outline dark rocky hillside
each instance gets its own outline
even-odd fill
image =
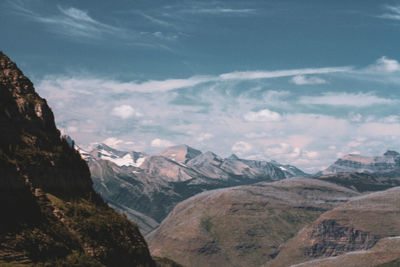
[[[53,266],[155,266],[147,246],[136,225],[129,222],[127,218],[119,215],[106,205],[93,189],[87,164],[56,128],[53,114],[46,102],[35,91],[33,85],[9,58],[0,52],[0,209],[1,216],[0,225],[0,265],[27,264],[35,264]]]

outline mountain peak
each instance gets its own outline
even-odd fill
[[[396,157],[400,155],[400,153],[396,152],[398,151],[391,150],[387,150],[383,155],[386,157]]]
[[[170,159],[177,162],[184,164],[188,162],[190,160],[196,157],[201,154],[202,154],[202,152],[187,145],[183,144],[179,145],[178,145],[167,148],[165,151],[160,154],[161,155]]]
[[[231,154],[227,159],[235,160],[239,160],[240,158],[235,154]]]

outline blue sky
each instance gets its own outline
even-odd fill
[[[5,0],[0,3],[0,49],[11,57],[34,82],[39,93],[48,100],[55,114],[58,127],[71,136],[84,147],[97,142],[105,142],[119,149],[158,152],[170,145],[184,143],[205,151],[211,150],[223,156],[233,153],[245,158],[275,160],[296,165],[307,171],[315,171],[325,167],[346,153],[381,154],[387,149],[400,149],[400,1],[323,1],[319,0],[289,1],[209,1],[104,1]]]

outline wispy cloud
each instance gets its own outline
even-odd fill
[[[136,81],[122,83],[118,81],[110,80],[105,80],[89,77],[83,77],[80,79],[64,77],[54,77],[52,80],[50,76],[42,82],[46,87],[69,88],[74,88],[74,90],[85,90],[89,83],[91,88],[95,84],[99,89],[104,88],[108,90],[110,89],[114,92],[122,93],[123,92],[141,92],[145,93],[170,91],[177,89],[192,87],[205,83],[212,82],[241,81],[278,78],[309,74],[324,74],[350,71],[351,67],[336,67],[332,68],[312,68],[288,70],[268,71],[257,71],[235,72],[227,73],[219,75],[199,76],[193,76],[188,78],[182,79],[153,80],[142,82],[134,82]]]
[[[295,84],[298,85],[304,85],[321,84],[325,84],[326,82],[327,81],[323,79],[318,77],[310,77],[302,75],[296,75],[298,76],[294,76],[290,81]]]
[[[223,80],[244,80],[265,79],[272,78],[287,77],[300,75],[317,74],[322,74],[340,72],[347,72],[353,69],[350,67],[328,67],[324,68],[312,68],[298,69],[288,70],[266,71],[256,71],[234,72],[219,75],[219,78]]]
[[[252,122],[268,122],[279,121],[281,118],[280,114],[276,112],[272,111],[268,109],[264,109],[256,112],[249,112],[244,115],[244,119],[247,121]]]
[[[384,98],[379,97],[371,93],[364,93],[360,92],[355,94],[353,93],[348,93],[344,92],[340,93],[328,92],[320,96],[305,96],[301,97],[299,101],[301,104],[312,105],[317,105],[340,106],[365,107],[375,105],[381,105],[394,104],[398,102],[398,101],[390,99]]]
[[[400,20],[400,5],[385,5],[384,8],[386,11],[387,12],[379,16],[381,18],[395,20]]]
[[[74,42],[86,42],[111,41],[122,44],[138,46],[142,47],[172,51],[167,42],[176,40],[177,34],[167,34],[160,31],[151,32],[142,30],[135,28],[127,28],[106,23],[103,18],[95,18],[94,14],[90,13],[89,11],[70,6],[68,7],[58,5],[51,8],[47,8],[45,12],[39,5],[40,1],[36,2],[23,0],[6,0],[11,11],[18,15],[26,18],[32,21],[42,24],[49,31],[55,34],[65,37]],[[160,25],[168,26],[167,22],[142,14],[147,19],[156,22]]]
[[[203,8],[197,9],[199,8],[194,9],[186,10],[186,12],[195,13],[199,13],[215,15],[245,15],[255,13],[256,11],[255,9],[241,8],[243,9],[227,8],[220,7],[217,7],[213,8]]]
[[[8,1],[9,5],[13,8],[14,12],[31,20],[44,24],[52,31],[58,34],[74,37],[81,37],[92,39],[98,39],[105,35],[122,36],[126,37],[128,34],[125,29],[124,29],[107,24],[95,19],[86,11],[73,7],[65,8],[57,5],[57,9],[51,14],[42,14],[36,11],[24,1],[20,1]]]

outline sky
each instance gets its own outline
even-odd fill
[[[372,0],[339,1],[335,0],[250,0],[246,1],[182,0],[161,1],[127,0],[112,1],[100,0],[2,0],[0,4],[0,50],[7,54],[34,83],[38,93],[47,100],[55,114],[57,126],[84,148],[102,142],[121,150],[157,153],[174,144],[186,144],[203,151],[211,151],[224,157],[233,153],[245,159],[272,160],[295,165],[309,173],[324,169],[344,154],[359,153],[370,156],[383,154],[387,149],[400,150],[400,1]]]

